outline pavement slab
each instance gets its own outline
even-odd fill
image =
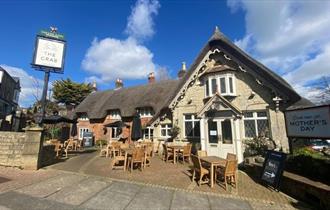
[[[100,179],[94,178],[87,178],[89,179],[85,179],[78,183],[74,185],[63,188],[59,191],[53,194],[46,199],[48,199],[56,201],[67,204],[75,205],[79,205],[90,198],[97,193],[106,187],[111,183],[107,182],[98,180]]]
[[[85,202],[82,206],[91,209],[124,209],[131,201],[137,193],[141,190],[142,186],[134,184],[122,182],[118,182],[114,181],[111,185],[99,193],[94,196],[89,200]]]
[[[144,187],[136,194],[134,198],[129,204],[126,208],[126,209],[130,209],[134,210],[139,209],[170,209],[170,207],[174,192],[173,190],[167,190],[162,188],[152,187],[151,187],[147,186],[149,187]]]
[[[64,174],[57,176],[47,180],[31,185],[18,189],[15,191],[22,193],[36,197],[40,197],[41,198],[46,197],[59,191],[63,188],[68,187],[66,186],[74,185],[84,179],[86,179],[86,177],[73,174]]]
[[[0,195],[0,209],[4,209],[25,210],[34,210],[61,209],[74,209],[74,206],[64,204],[53,201],[51,201],[34,197],[24,194],[19,193],[12,191],[11,192],[7,192]]]
[[[174,196],[172,202],[171,209],[180,210],[202,209],[210,209],[210,206],[207,195],[189,193],[181,191],[176,191],[174,194]]]
[[[209,198],[210,205],[212,210],[218,209],[221,210],[247,210],[251,209],[252,210],[252,208],[248,202],[242,200],[230,198],[226,198],[215,196],[208,196]]]

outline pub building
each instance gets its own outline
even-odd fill
[[[274,141],[277,148],[285,152],[289,151],[288,139],[286,133],[284,115],[285,109],[300,108],[313,105],[310,101],[300,96],[284,79],[250,56],[234,44],[216,27],[215,31],[202,49],[192,65],[187,70],[184,62],[178,73],[178,79],[160,81],[156,81],[154,73],[148,74],[148,84],[125,88],[122,80],[117,79],[115,89],[111,90],[93,92],[76,108],[75,112],[78,119],[78,138],[82,139],[84,132],[93,132],[96,141],[101,139],[105,140],[125,138],[129,141],[133,116],[138,112],[140,116],[143,130],[143,138],[153,140],[156,146],[159,141],[166,141],[171,139],[171,132],[173,127],[180,127],[180,133],[174,141],[187,141],[193,143],[193,150],[199,149],[206,150],[209,155],[214,155],[225,158],[228,152],[237,154],[238,162],[243,162],[244,140],[262,135]]]

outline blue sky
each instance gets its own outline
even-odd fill
[[[330,1],[316,1],[312,3],[307,1],[246,1],[242,0],[216,1],[170,0],[166,1],[148,0],[129,1],[125,0],[119,1],[0,1],[0,25],[1,29],[0,38],[0,65],[9,71],[13,75],[21,77],[22,89],[20,100],[21,106],[28,106],[34,102],[36,97],[41,97],[43,73],[32,69],[30,65],[32,58],[35,36],[40,29],[47,29],[51,26],[56,26],[60,32],[65,34],[67,41],[67,50],[64,74],[51,74],[51,81],[62,78],[69,78],[78,82],[86,82],[97,81],[99,89],[113,88],[115,79],[119,77],[123,79],[125,86],[129,86],[146,83],[147,74],[154,70],[158,78],[175,78],[182,61],[186,61],[188,66],[192,63],[213,32],[216,25],[220,27],[221,31],[235,43],[254,57],[281,75],[293,85],[299,93],[303,93],[307,97],[312,98],[318,91],[310,85],[324,76],[329,76],[330,44]]]

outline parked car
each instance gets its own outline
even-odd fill
[[[309,140],[306,146],[307,146],[317,151],[319,151],[326,150],[330,148],[329,140],[313,139],[314,140]]]

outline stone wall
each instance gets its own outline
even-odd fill
[[[18,167],[26,169],[30,169],[35,170],[40,167],[41,153],[40,154],[42,143],[42,128],[30,128],[23,132],[0,132],[0,165]]]

